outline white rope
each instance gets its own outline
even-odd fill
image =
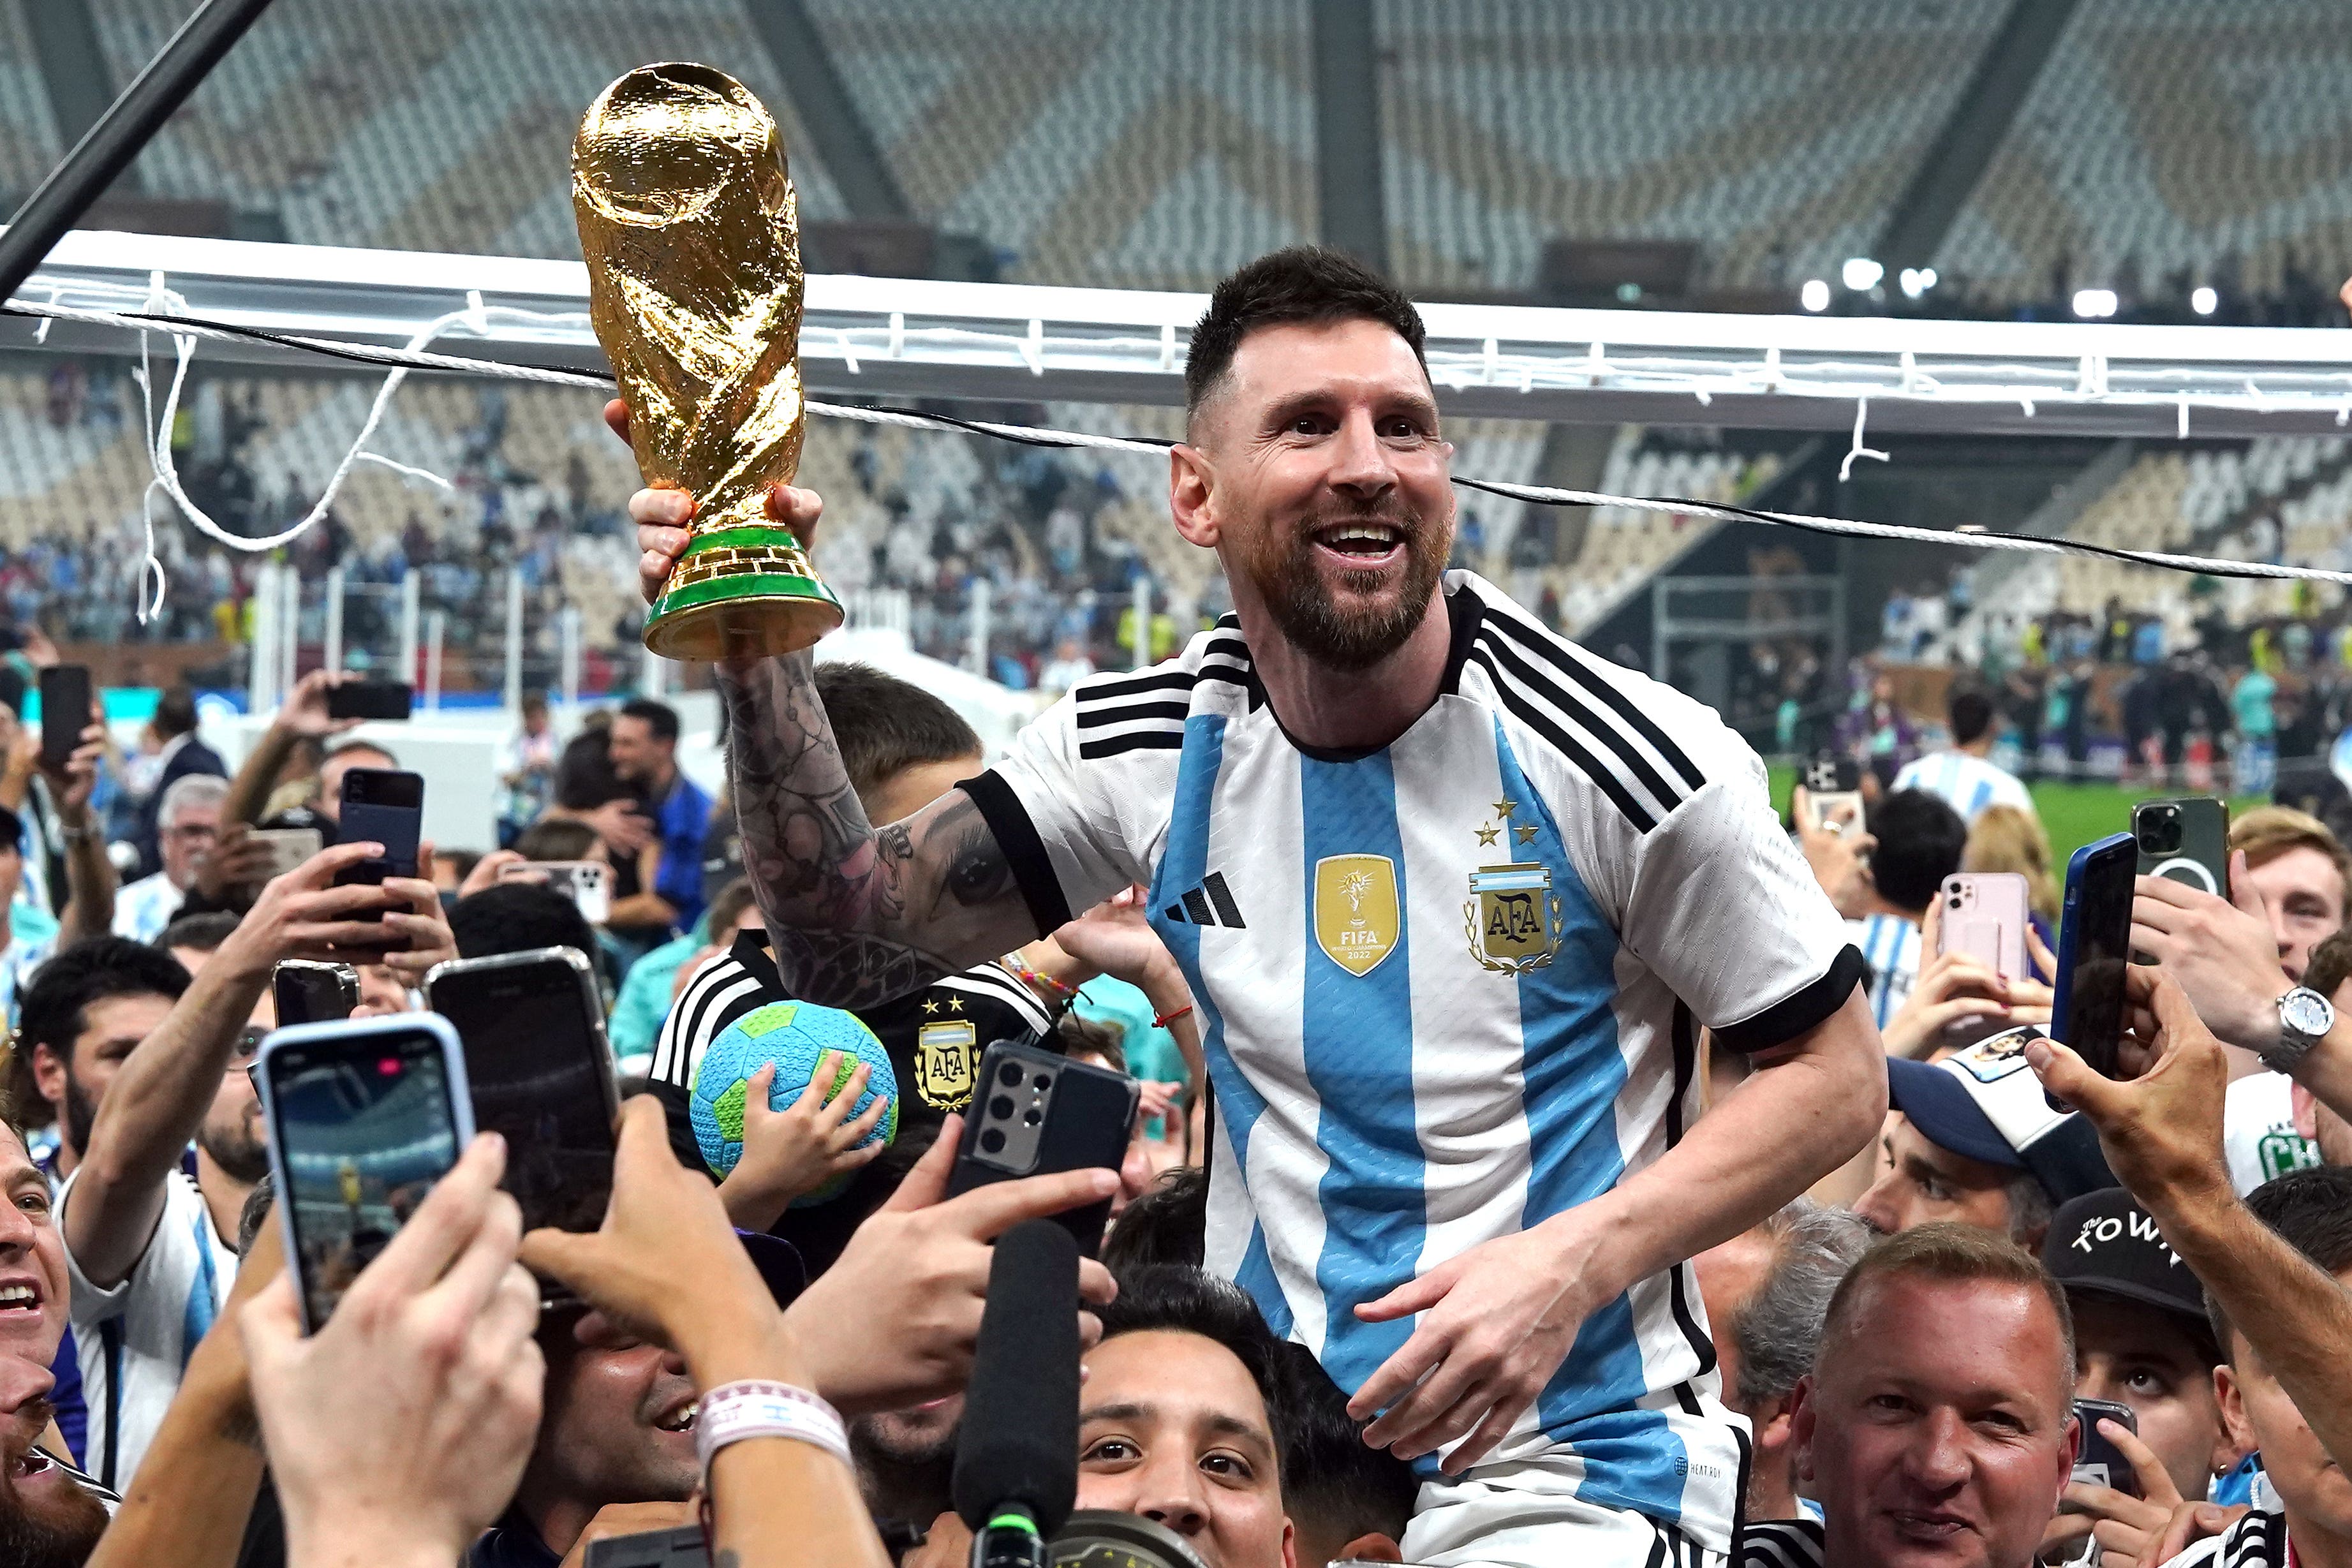
[[[475,305],[432,321],[399,350],[272,332],[267,340],[392,367],[355,441],[307,517],[278,533],[257,539],[230,533],[195,506],[181,488],[171,457],[170,429],[196,340],[250,342],[252,337],[175,319],[165,324],[141,315],[173,314],[185,306],[156,274],[143,310],[131,314],[16,300],[7,307],[15,312],[131,331],[142,336],[141,365],[134,373],[149,413],[150,455],[156,475],[147,499],[160,489],[205,535],[233,549],[257,553],[291,542],[320,521],[352,467],[362,461],[376,462],[415,479],[455,489],[440,476],[362,450],[408,371],[421,368],[612,393],[609,377],[424,351],[424,344],[458,329],[487,336],[494,321],[557,328],[586,324],[583,312],[546,313]],[[1780,523],[1818,531],[1944,546],[2053,554],[2080,554],[2186,572],[2324,582],[2352,586],[2352,572],[2147,552],[2122,554],[2085,549],[2068,542],[1965,531],[1944,531],[1810,515],[1748,510],[1686,499],[1655,500],[1456,476],[1455,483],[1529,502],[1623,508],[1657,513],[1709,516],[1731,521]],[[1164,443],[1080,432],[971,420],[950,420],[907,411],[854,406],[810,400],[806,410],[818,416],[930,431],[980,432],[1025,443],[1166,457]],[[146,337],[152,331],[169,331],[177,348],[177,364],[160,423],[153,418]],[[148,549],[142,569],[142,624],[163,604],[163,567],[155,552],[152,509],[145,509]],[[1850,448],[1840,467],[1843,480],[1859,457],[1888,461],[1888,453],[1864,446],[1870,392],[1860,393]],[[144,599],[144,581],[152,571],[157,583],[152,607]],[[1917,384],[1937,390],[1935,379],[1919,372]],[[2187,407],[2187,393],[2163,400]]]

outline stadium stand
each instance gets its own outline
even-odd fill
[[[1002,248],[1008,279],[1158,289],[1200,288],[1256,254],[1315,236],[1314,122],[1304,0],[1196,0],[1181,7],[1123,5],[1095,0],[997,0],[950,8],[916,0],[812,0],[809,5],[847,86],[918,216],[945,230],[980,233]]]
[[[0,191],[26,195],[63,153],[58,132],[21,8],[11,6],[0,9]]]
[[[232,51],[137,163],[152,186],[180,198],[277,210],[289,239],[300,243],[574,258],[579,254],[569,194],[568,149],[583,109],[609,81],[637,65],[676,58],[712,60],[739,76],[780,120],[804,220],[842,216],[842,203],[793,110],[772,66],[735,0],[678,0],[656,7],[614,0],[280,0]],[[92,0],[101,40],[116,79],[127,82],[185,16],[184,0]],[[0,127],[14,128],[5,85],[0,85]],[[22,67],[0,66],[0,84]]]
[[[1620,0],[1532,5],[1508,0],[1382,0],[1379,14],[1389,60],[1382,101],[1391,258],[1397,274],[1427,288],[1523,289],[1533,283],[1543,244],[1551,237],[1697,239],[1707,282],[1718,287],[1790,288],[1807,276],[1832,276],[1841,258],[1865,254],[2006,9],[1995,0],[1951,0],[1929,6],[1895,0],[1821,0],[1802,5],[1741,0],[1665,6]]]
[[[2312,290],[2324,304],[2352,247],[2352,178],[2345,153],[2352,127],[2340,82],[2352,56],[2341,8],[2324,0],[2084,0],[1937,258],[1938,268],[1983,297],[2013,301],[2063,297],[2070,287],[2111,287],[2128,297],[2157,290],[2178,269],[2231,292]],[[2302,279],[2298,257],[2325,275]]]

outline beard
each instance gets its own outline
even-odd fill
[[[88,1151],[95,1121],[95,1105],[68,1066],[65,1079],[65,1094],[63,1112],[65,1136],[78,1159]]]
[[[257,1183],[268,1171],[268,1157],[266,1144],[248,1129],[247,1119],[241,1114],[231,1126],[222,1128],[208,1122],[199,1129],[195,1141],[198,1148],[211,1158],[226,1175],[246,1185]]]
[[[0,1561],[15,1568],[83,1568],[110,1521],[103,1503],[68,1478],[64,1478],[36,1503],[18,1492],[12,1480],[0,1486]]]
[[[1243,560],[1244,571],[1286,638],[1314,662],[1345,673],[1357,673],[1377,665],[1404,645],[1423,618],[1444,573],[1449,542],[1392,494],[1373,507],[1318,510],[1287,531],[1268,527],[1261,534],[1262,545]],[[1316,532],[1347,522],[1381,523],[1399,530],[1405,556],[1402,583],[1393,600],[1384,605],[1366,600],[1388,582],[1386,571],[1339,572],[1337,593],[1327,584],[1317,562]]]

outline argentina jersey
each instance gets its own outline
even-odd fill
[[[1409,1338],[1412,1322],[1361,1323],[1354,1311],[1457,1255],[1593,1199],[1661,1157],[1700,1110],[1700,1026],[1730,1050],[1765,1050],[1804,1034],[1840,1007],[1861,973],[1840,921],[1778,823],[1755,755],[1700,704],[1562,641],[1474,574],[1445,577],[1454,647],[1441,696],[1397,742],[1370,754],[1320,755],[1294,743],[1268,707],[1237,626],[1222,624],[1153,671],[1087,680],[1025,732],[998,769],[965,785],[988,819],[1043,930],[1136,881],[1148,886],[1152,922],[1191,980],[1213,1093],[1207,1263],[1248,1289],[1276,1331],[1308,1346],[1350,1393]],[[1726,1551],[1739,1494],[1745,1432],[1717,1403],[1713,1349],[1686,1263],[1642,1281],[1592,1315],[1532,1409],[1470,1476],[1539,1459],[1568,1470],[1577,1497],[1667,1521],[1715,1552]]]

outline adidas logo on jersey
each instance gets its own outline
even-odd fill
[[[1213,871],[1196,887],[1183,893],[1178,901],[1166,906],[1161,917],[1172,922],[1240,930],[1247,928],[1221,873]]]

